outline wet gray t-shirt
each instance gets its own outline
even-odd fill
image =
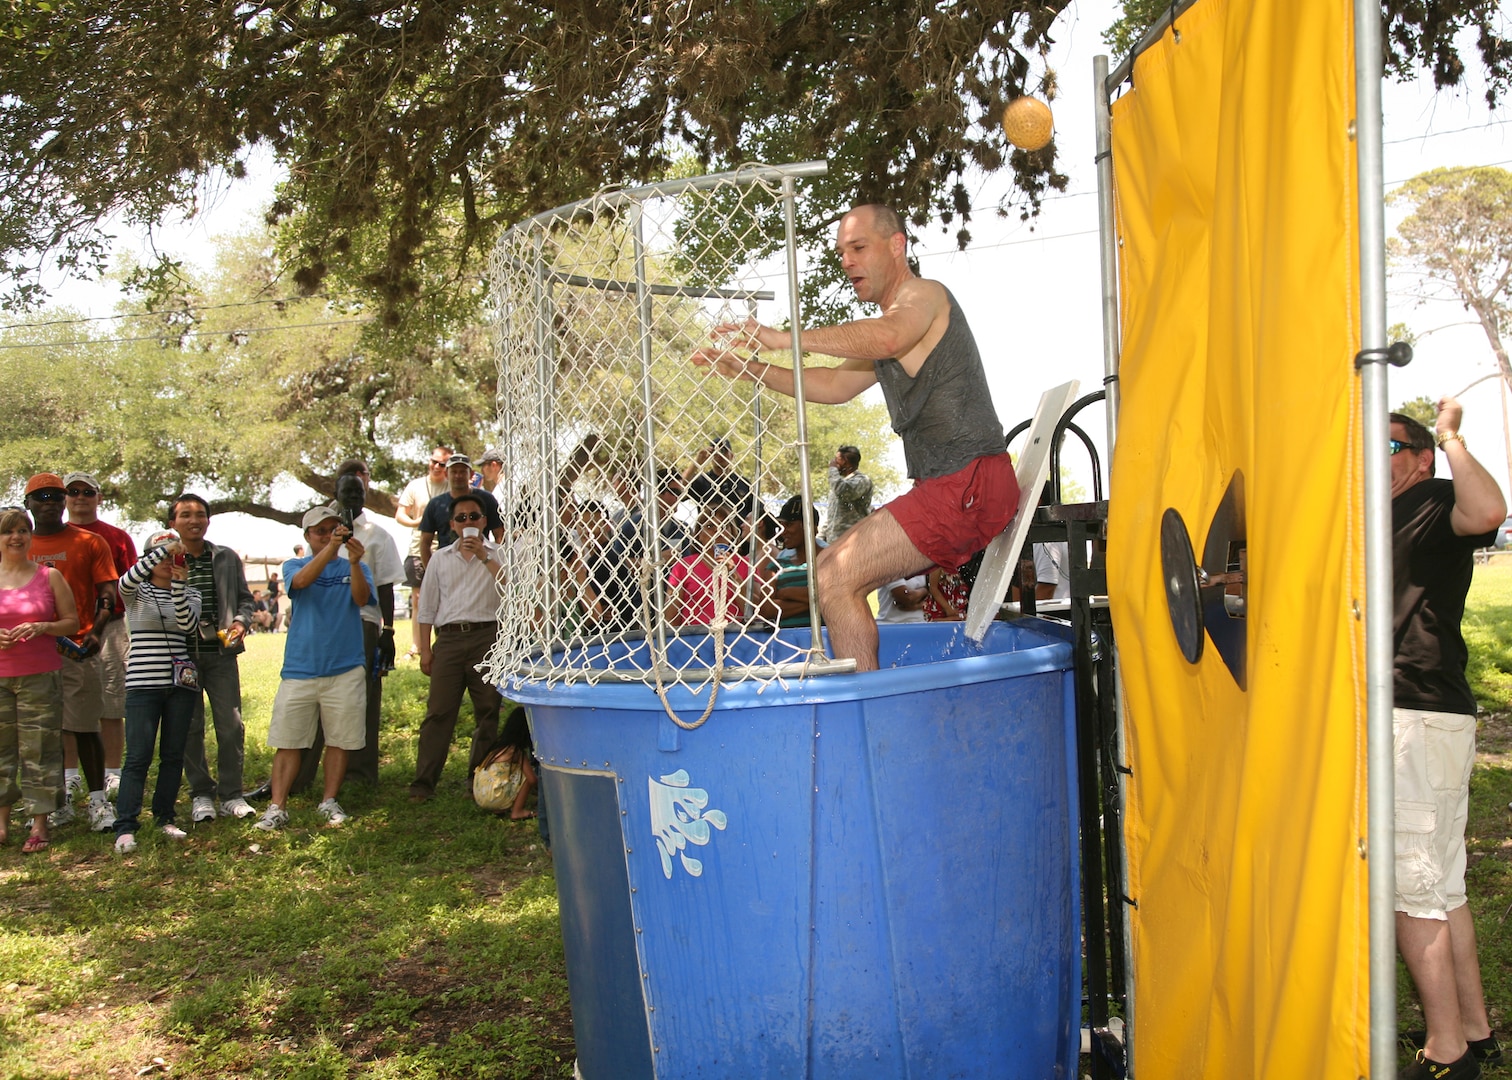
[[[921,366],[917,375],[910,377],[896,358],[874,361],[874,371],[884,395],[894,430],[903,440],[907,473],[911,478],[924,479],[948,475],[966,467],[974,459],[1006,452],[1003,429],[994,408],[975,339],[960,308],[947,288],[950,313],[947,331]]]

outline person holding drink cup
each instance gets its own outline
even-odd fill
[[[487,656],[497,636],[502,563],[497,546],[486,539],[487,515],[486,493],[476,492],[457,495],[451,502],[448,525],[459,536],[456,542],[440,549],[430,559],[416,614],[422,672],[431,678],[426,713],[420,729],[415,778],[409,789],[410,801],[420,803],[433,798],[447,758],[464,691],[471,697],[475,721],[468,770],[469,779],[496,740],[502,699],[496,686],[476,668]]]

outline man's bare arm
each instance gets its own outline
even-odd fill
[[[1467,450],[1462,438],[1446,438],[1458,433],[1462,419],[1462,407],[1456,399],[1446,396],[1437,403],[1436,434],[1446,437],[1441,445],[1451,470],[1455,502],[1451,515],[1451,525],[1457,536],[1472,536],[1492,531],[1500,525],[1506,516],[1506,503],[1499,486],[1489,473]]]

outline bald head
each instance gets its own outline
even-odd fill
[[[884,238],[905,233],[900,218],[892,209],[882,204],[873,203],[860,205],[847,212],[845,219],[856,215],[870,231]]]

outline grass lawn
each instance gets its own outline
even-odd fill
[[[466,751],[456,746],[436,800],[412,807],[405,797],[428,683],[411,660],[386,680],[380,791],[342,794],[353,819],[340,829],[321,828],[309,796],[293,799],[291,828],[270,837],[232,819],[188,827],[188,794],[180,794],[180,820],[192,833],[182,845],[160,840],[145,815],[138,852],[123,858],[112,853],[112,836],[65,826],[45,855],[23,857],[18,851],[25,824],[18,818],[10,846],[0,850],[0,1078],[7,1080],[155,1075],[214,1078],[526,1078],[571,1076],[574,1053],[551,860],[531,823],[510,823],[476,811],[464,795]],[[1512,561],[1478,568],[1466,620],[1473,683],[1485,711],[1471,795],[1468,884],[1493,1026],[1507,1032],[1512,995],[1512,570]],[[266,777],[271,758],[264,740],[285,637],[254,635],[242,665],[249,787]],[[1423,1026],[1405,971],[1399,968],[1401,1029]],[[458,742],[470,731],[470,710],[464,706]]]
[[[427,682],[411,660],[386,679],[380,790],[341,796],[353,819],[338,830],[320,827],[311,796],[291,800],[292,826],[270,837],[232,819],[190,827],[187,793],[181,794],[179,819],[191,837],[178,845],[158,837],[146,812],[137,853],[116,857],[111,833],[93,834],[77,823],[58,830],[47,854],[23,857],[18,850],[25,826],[18,818],[10,846],[0,850],[0,1078],[129,1077],[163,1072],[180,1077],[331,1078],[570,1077],[572,1035],[550,857],[531,822],[511,823],[477,811],[465,795],[466,738],[472,729],[467,705],[438,798],[418,807],[406,800]],[[285,637],[262,633],[251,638],[242,666],[248,785],[266,778],[272,757],[264,742]]]

